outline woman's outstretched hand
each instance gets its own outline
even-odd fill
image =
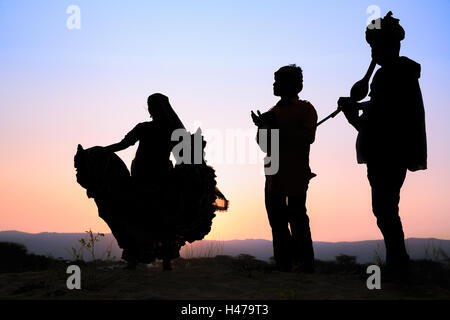
[[[113,144],[103,147],[101,147],[103,151],[108,152],[117,152],[125,149],[129,146],[127,145],[122,140],[121,142]]]

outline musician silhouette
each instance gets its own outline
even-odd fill
[[[385,17],[375,20],[366,28],[366,39],[371,47],[373,61],[382,67],[375,74],[370,87],[370,101],[365,107],[350,97],[341,97],[338,101],[338,105],[343,111],[349,123],[358,130],[357,145],[357,162],[367,164],[367,175],[371,188],[373,212],[377,219],[377,224],[384,238],[386,249],[386,264],[395,270],[399,270],[408,265],[409,257],[405,247],[404,234],[399,212],[400,191],[405,179],[407,171],[425,170],[427,166],[427,152],[424,107],[420,87],[418,81],[421,69],[419,64],[406,57],[399,56],[400,50],[400,43],[405,37],[404,29],[399,25],[399,20],[392,17],[391,11]],[[363,111],[361,116],[359,110]]]

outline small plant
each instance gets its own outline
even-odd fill
[[[92,259],[92,261],[96,261],[95,248],[95,244],[101,240],[105,235],[102,233],[97,233],[97,235],[94,234],[90,228],[89,231],[86,231],[88,237],[80,239],[79,241],[82,247],[86,249],[90,254]]]
[[[101,233],[94,234],[90,228],[89,230],[84,232],[88,235],[78,240],[80,247],[76,248],[72,247],[70,252],[74,261],[84,261],[84,254],[83,256],[84,250],[88,252],[90,256],[92,261],[94,262],[98,259],[95,252],[95,246],[97,242],[101,241],[105,234]],[[102,256],[102,257],[106,256],[109,260],[111,257],[111,243],[106,251]]]
[[[103,260],[110,261],[115,259],[112,255],[112,246],[113,242],[111,241],[104,252],[99,257],[96,252],[96,244],[102,240],[105,236],[105,234],[99,232],[94,234],[90,228],[84,237],[78,240],[79,246],[78,248],[71,248],[71,254],[74,260],[78,262],[83,262],[84,265],[82,275],[82,281],[86,290],[97,290],[107,284],[110,280],[103,279],[104,273],[100,264],[99,265],[99,260]],[[84,255],[86,251],[90,257],[91,262],[85,264]]]

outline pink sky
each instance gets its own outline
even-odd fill
[[[78,142],[87,147],[118,142],[136,123],[148,120],[145,104],[148,95],[157,92],[165,93],[189,130],[195,130],[199,122],[203,130],[252,129],[250,110],[266,110],[277,102],[272,93],[273,72],[283,65],[296,63],[303,67],[305,83],[301,98],[309,100],[316,108],[320,119],[333,111],[339,96],[347,95],[353,83],[362,77],[370,61],[370,51],[364,40],[364,30],[369,2],[329,1],[320,4],[289,2],[290,11],[276,2],[255,7],[241,2],[232,4],[208,4],[208,14],[182,5],[175,11],[161,4],[157,9],[147,3],[134,7],[117,3],[108,8],[91,1],[80,1],[83,22],[80,30],[66,30],[66,6],[52,2],[34,4],[17,2],[2,3],[0,14],[0,144],[2,148],[0,160],[0,230],[18,230],[28,232],[80,232],[88,230],[108,232],[108,227],[98,216],[94,202],[76,182],[73,158]],[[429,170],[408,174],[401,196],[400,211],[406,237],[431,237],[450,239],[450,139],[448,103],[450,99],[448,88],[450,71],[448,35],[448,2],[442,1],[430,6],[422,2],[400,1],[394,5],[379,0],[382,13],[390,9],[399,16],[407,34],[401,52],[422,64],[421,84],[425,103],[429,152]],[[316,141],[311,150],[311,167],[318,176],[311,181],[307,204],[313,239],[317,241],[349,241],[381,238],[370,204],[370,190],[364,165],[357,165],[354,147],[356,134],[341,115],[319,128]],[[229,212],[217,214],[209,237],[222,240],[256,238],[272,239],[263,199],[264,177],[260,174],[261,164],[221,164],[209,162],[217,169],[219,187],[232,203]],[[119,153],[129,166],[134,150]],[[254,142],[247,149],[258,148]]]

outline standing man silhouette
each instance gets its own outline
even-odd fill
[[[308,101],[300,100],[298,94],[303,90],[303,78],[302,69],[294,64],[280,68],[275,74],[275,81],[273,87],[274,95],[281,98],[279,102],[267,112],[262,115],[258,110],[258,114],[252,113],[253,120],[259,129],[279,129],[279,148],[277,149],[261,144],[258,135],[257,140],[261,147],[272,159],[277,156],[279,163],[277,172],[273,174],[266,171],[265,197],[265,203],[270,225],[272,229],[274,256],[278,270],[290,272],[294,263],[299,266],[302,271],[310,273],[314,272],[314,255],[310,229],[305,203],[309,180],[315,175],[311,173],[309,162],[310,144],[314,143],[317,118],[317,114],[315,109]],[[279,149],[278,155],[273,154]]]
[[[349,98],[340,98],[338,102],[350,124],[358,130],[357,147],[357,155],[358,163],[367,163],[367,176],[371,187],[373,212],[377,219],[377,224],[384,237],[386,249],[386,261],[388,266],[399,270],[408,264],[409,260],[404,241],[404,235],[399,213],[400,190],[404,182],[408,170],[412,171],[423,170],[427,168],[427,153],[424,108],[421,92],[418,80],[420,76],[420,65],[408,58],[399,56],[400,48],[400,42],[405,38],[405,33],[398,20],[392,17],[391,11],[382,19],[378,19],[368,26],[366,32],[366,39],[372,50],[372,59],[381,67],[376,73],[371,84],[370,101],[367,107],[363,109],[363,114],[359,115],[360,104],[356,103]]]

